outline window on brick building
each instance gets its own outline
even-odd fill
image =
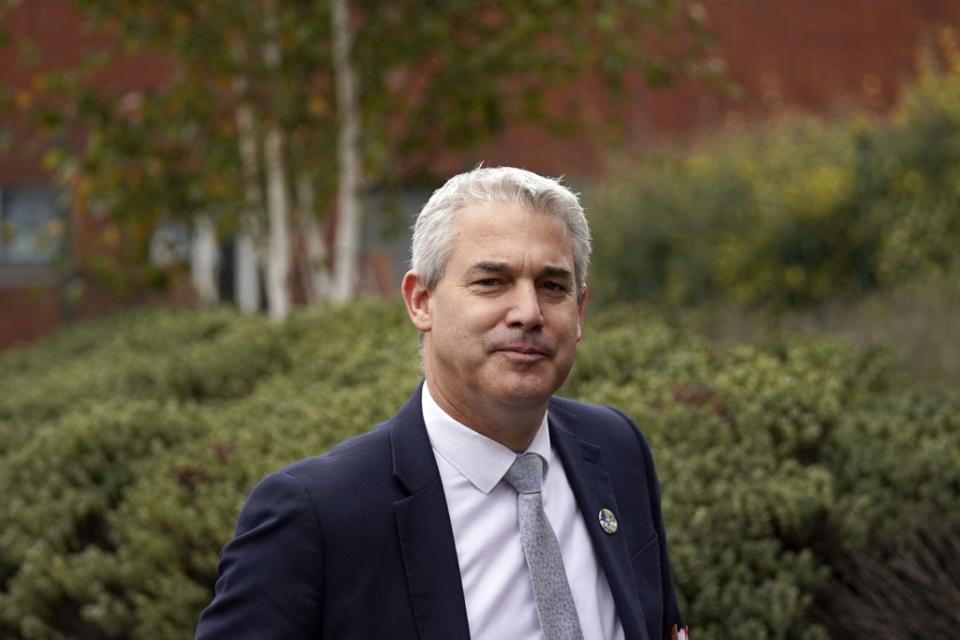
[[[53,189],[43,185],[0,185],[0,267],[25,267],[49,265],[59,256],[64,234],[64,214]]]

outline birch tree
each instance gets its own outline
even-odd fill
[[[219,301],[219,294],[217,282],[218,252],[218,246],[213,223],[209,217],[201,216],[195,221],[191,252],[191,281],[201,303],[207,305],[214,304]]]
[[[244,199],[235,240],[235,296],[238,308],[243,312],[252,313],[260,308],[259,266],[261,253],[253,238],[260,238],[260,213],[263,209],[261,190],[258,188],[259,170],[257,137],[252,109],[249,104],[242,102],[236,108],[236,125],[242,177],[244,188]],[[242,93],[246,83],[239,82],[239,89]]]
[[[263,266],[270,316],[280,321],[290,311],[292,282],[303,283],[303,298],[312,303],[349,300],[357,290],[362,219],[359,194],[368,186],[388,187],[431,172],[439,155],[466,152],[504,132],[505,125],[527,120],[559,131],[577,122],[579,104],[551,109],[550,92],[584,75],[600,80],[608,96],[623,95],[627,80],[640,77],[649,85],[663,85],[676,75],[706,69],[708,35],[701,4],[682,0],[577,0],[561,3],[526,0],[432,3],[409,2],[369,3],[351,7],[348,0],[302,3],[267,0],[196,0],[192,2],[77,0],[95,24],[118,36],[124,47],[158,53],[171,67],[170,77],[141,91],[138,107],[124,111],[121,96],[95,86],[90,72],[61,73],[54,85],[71,108],[59,110],[60,130],[83,131],[82,144],[66,149],[59,164],[85,185],[83,194],[106,210],[118,225],[148,228],[169,219],[210,220],[214,229],[235,234],[237,263],[236,299],[249,312],[259,307],[259,270]],[[338,216],[334,224],[321,219],[328,211]],[[325,237],[323,229],[335,229],[335,238]]]
[[[291,252],[289,234],[289,202],[287,166],[284,153],[285,137],[279,122],[272,120],[268,126],[264,142],[264,152],[269,236],[267,272],[269,315],[273,320],[281,321],[288,315],[291,303],[289,276],[290,272]],[[264,65],[268,73],[275,78],[280,74],[282,58],[277,10],[274,0],[262,0],[261,5],[264,11],[265,39],[263,46]]]
[[[334,279],[331,290],[331,298],[336,302],[344,302],[352,298],[355,292],[358,273],[361,215],[361,208],[358,189],[361,179],[361,166],[359,156],[359,117],[356,94],[357,81],[351,57],[353,37],[347,0],[331,0],[331,17],[333,49],[333,69],[336,88],[337,112],[340,123],[337,148],[339,180],[337,194],[337,225]]]

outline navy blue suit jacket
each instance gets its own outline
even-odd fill
[[[322,456],[305,459],[265,478],[252,492],[239,517],[236,536],[222,551],[214,599],[199,619],[197,640],[309,639],[387,639],[454,640],[470,637],[455,545],[441,481],[424,424],[419,390],[392,418],[367,434],[351,439]],[[553,397],[548,410],[551,441],[561,459],[614,598],[616,610],[628,640],[662,640],[673,625],[683,625],[674,593],[661,516],[659,491],[650,450],[635,424],[615,410]],[[612,509],[620,524],[612,535],[601,529],[597,516],[602,508]]]

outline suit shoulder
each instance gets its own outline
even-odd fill
[[[336,495],[340,491],[352,489],[357,483],[375,476],[392,473],[389,423],[383,423],[368,432],[351,438],[339,444],[324,454],[308,457],[287,465],[277,472],[294,478],[300,482],[308,492],[316,498],[319,493]]]
[[[554,396],[550,402],[550,411],[556,412],[567,419],[568,423],[583,425],[587,425],[590,432],[595,435],[603,435],[619,440],[625,445],[636,445],[639,439],[640,444],[646,448],[647,444],[641,428],[624,412],[614,407],[585,402]]]
[[[634,429],[638,429],[637,425],[622,411],[613,407],[569,399],[558,396],[553,396],[550,401],[550,410],[559,411],[577,419],[585,419],[598,421],[605,424],[615,425],[620,427],[629,426]]]

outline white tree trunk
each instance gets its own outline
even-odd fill
[[[266,133],[265,146],[265,161],[267,188],[267,207],[269,223],[269,237],[267,263],[267,294],[270,319],[281,322],[289,313],[291,304],[290,285],[289,280],[291,256],[288,222],[289,218],[289,201],[285,179],[286,173],[283,156],[283,136],[278,127],[274,126]]]
[[[315,305],[330,295],[330,278],[325,241],[315,213],[315,193],[313,184],[307,172],[302,171],[298,173],[296,189],[299,213],[299,229],[304,242],[304,251],[299,254],[301,261],[300,269],[307,281],[305,292],[308,304]]]
[[[266,199],[269,235],[266,273],[269,316],[273,321],[282,321],[289,313],[291,304],[290,279],[291,250],[288,223],[290,218],[287,173],[284,158],[284,137],[278,122],[273,122],[268,128],[265,136],[264,152],[266,190]],[[262,0],[266,41],[263,51],[265,65],[269,70],[278,71],[281,60],[280,35],[275,0]]]
[[[191,261],[191,272],[192,282],[200,303],[204,305],[216,304],[219,300],[219,296],[217,279],[218,257],[218,249],[214,225],[212,220],[207,216],[202,216],[196,220],[192,242]]]
[[[358,279],[360,245],[361,213],[358,190],[361,178],[358,146],[359,142],[359,122],[356,100],[356,76],[351,64],[350,53],[352,38],[347,0],[331,0],[334,72],[337,96],[337,106],[340,123],[338,146],[338,167],[339,178],[337,200],[337,214],[334,275],[331,292],[332,299],[336,302],[344,302],[354,297]]]
[[[245,209],[242,213],[238,232],[235,241],[235,270],[234,293],[238,308],[244,313],[256,313],[261,305],[259,277],[260,269],[260,251],[253,239],[263,237],[259,232],[263,206],[263,200],[259,177],[256,130],[252,108],[248,105],[241,105],[237,110],[236,116],[244,189]]]
[[[259,275],[259,255],[252,239],[247,233],[241,231],[235,236],[234,253],[235,268],[234,289],[234,294],[237,306],[241,312],[251,314],[259,311],[261,302]]]

